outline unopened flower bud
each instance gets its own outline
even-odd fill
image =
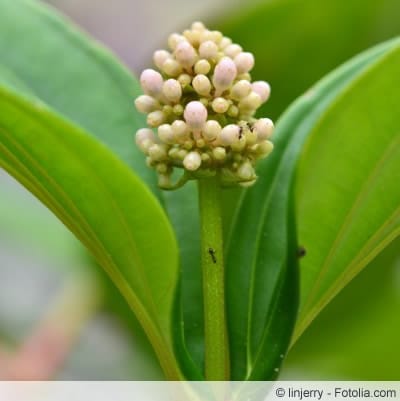
[[[198,152],[192,151],[194,152],[189,152],[186,156],[183,161],[183,164],[186,169],[190,171],[194,171],[196,170],[200,167],[202,160],[200,155]]]
[[[135,99],[135,105],[137,110],[142,113],[148,113],[158,109],[160,106],[156,99],[148,95],[142,95]]]
[[[180,84],[177,80],[173,79],[168,79],[168,80],[164,82],[162,91],[165,97],[170,101],[175,103],[178,102],[182,95],[182,89]]]
[[[239,166],[237,173],[238,177],[243,180],[248,181],[246,180],[251,180],[255,175],[254,169],[250,162],[248,161],[245,162]]]
[[[183,35],[180,35],[176,33],[174,33],[170,35],[168,39],[168,46],[169,46],[171,50],[175,50],[175,49],[179,43],[186,40]]]
[[[263,103],[267,101],[270,95],[271,89],[270,90],[270,86],[267,82],[263,81],[257,81],[252,83],[252,90],[258,94],[260,96]]]
[[[191,28],[192,30],[203,31],[205,30],[205,27],[203,23],[198,21],[196,21],[192,23]]]
[[[135,137],[135,141],[137,146],[145,153],[147,153],[149,147],[155,143],[155,136],[152,130],[148,128],[142,128],[137,131]]]
[[[154,70],[150,69],[145,69],[142,73],[140,77],[140,82],[143,89],[146,94],[153,96],[158,96],[161,92],[163,83],[163,79],[161,75],[161,74]]]
[[[219,123],[214,120],[210,120],[205,123],[203,130],[203,136],[207,141],[211,141],[216,140],[219,136],[221,131],[221,127]]]
[[[158,127],[158,136],[161,140],[163,142],[167,144],[173,144],[174,142],[174,134],[170,124],[163,124]]]
[[[237,74],[236,66],[232,59],[228,57],[223,57],[218,63],[215,68],[214,73],[213,79],[213,83],[218,93],[220,93],[229,88],[235,78]]]
[[[158,50],[154,52],[153,59],[154,64],[161,70],[165,61],[171,57],[171,55],[168,51],[164,50]]]
[[[175,52],[175,56],[178,61],[186,68],[189,68],[193,66],[196,61],[197,56],[196,53],[195,49],[193,47],[190,43],[186,41],[181,41],[176,47]]]
[[[221,132],[219,136],[219,141],[220,141],[222,145],[229,146],[239,140],[240,130],[239,126],[235,124],[230,124],[222,128]]]
[[[148,114],[147,119],[147,124],[152,127],[157,127],[162,124],[163,124],[165,120],[165,116],[163,112],[158,110]]]
[[[178,81],[182,87],[183,88],[184,88],[191,83],[192,79],[190,75],[186,74],[180,74],[178,78]]]
[[[172,59],[167,59],[164,63],[162,67],[162,71],[166,74],[172,77],[176,77],[182,72],[182,68],[180,64],[175,60],[171,58]]]
[[[213,149],[212,154],[214,159],[218,161],[222,161],[225,160],[226,156],[226,152],[225,148],[221,147],[217,147]]]
[[[158,186],[161,188],[167,188],[171,186],[171,178],[169,174],[159,174],[158,177]]]
[[[231,90],[231,95],[233,99],[238,100],[239,100],[249,95],[252,90],[252,86],[250,82],[246,80],[240,80],[234,84]]]
[[[204,42],[200,44],[199,51],[200,57],[211,60],[216,58],[216,57],[218,53],[218,46],[213,41],[209,40]]]
[[[188,135],[188,127],[186,123],[184,121],[180,120],[176,120],[172,123],[171,127],[175,138],[178,142],[180,142],[186,139]]]
[[[246,73],[250,71],[254,66],[254,57],[252,53],[246,52],[240,52],[234,59],[235,64],[237,68],[238,74]]]
[[[160,144],[154,144],[148,149],[148,153],[151,158],[156,161],[160,161],[164,160],[167,156],[167,154],[165,146]]]
[[[187,104],[185,108],[184,115],[185,120],[190,127],[194,129],[201,129],[206,121],[208,113],[206,108],[201,102],[197,101],[192,101]]]
[[[223,37],[220,42],[219,45],[220,49],[224,50],[226,47],[232,44],[232,40],[231,39],[227,37]]]
[[[240,53],[242,52],[242,47],[236,44],[230,44],[224,49],[224,53],[229,57],[233,59]]]
[[[204,74],[204,75],[208,74],[211,68],[211,66],[209,62],[206,60],[202,59],[198,61],[197,61],[195,65],[194,70],[196,74]]]
[[[212,109],[217,113],[224,113],[228,110],[229,106],[229,102],[225,99],[221,97],[217,97],[219,98],[215,98],[212,103]]]
[[[207,96],[210,94],[211,88],[211,84],[207,76],[200,74],[193,79],[192,84],[193,87],[198,94],[202,96]]]
[[[254,127],[253,125],[253,130],[257,135],[258,140],[260,141],[271,138],[273,132],[274,126],[273,121],[268,118],[261,118],[255,122]]]
[[[270,141],[266,140],[258,144],[257,154],[258,152],[262,157],[266,157],[267,156],[272,152],[274,146],[272,142]]]
[[[251,110],[256,110],[262,103],[261,97],[255,92],[253,90],[249,95],[242,99],[239,103],[239,107],[240,109]]]

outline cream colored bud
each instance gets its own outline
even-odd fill
[[[171,125],[167,124],[163,124],[158,127],[158,136],[161,140],[163,142],[167,144],[173,144],[174,142],[174,134]]]
[[[164,163],[158,163],[156,167],[156,171],[161,174],[166,174],[168,171],[168,165]]]
[[[237,68],[238,74],[241,74],[249,72],[254,66],[254,57],[252,53],[246,52],[240,52],[234,59],[235,64]]]
[[[173,79],[169,79],[164,82],[162,91],[163,91],[164,96],[170,101],[175,103],[179,101],[182,95],[182,89],[180,84],[177,80]]]
[[[178,82],[181,84],[182,88],[183,88],[191,83],[192,79],[190,75],[186,74],[180,74],[178,78]]]
[[[211,88],[211,84],[207,76],[200,74],[193,79],[192,84],[193,87],[198,94],[202,96],[207,96],[210,94]]]
[[[269,155],[272,151],[274,147],[273,143],[271,141],[267,140],[266,140],[258,144],[257,153],[258,153],[263,157],[265,157]]]
[[[148,153],[151,158],[156,161],[161,161],[166,159],[167,155],[166,147],[163,145],[159,144],[155,144],[151,146],[150,146],[148,150]]]
[[[214,99],[212,103],[212,109],[217,113],[225,113],[228,109],[230,104],[229,103],[227,100],[221,97],[218,97]]]
[[[246,80],[241,80],[237,82],[233,85],[233,86],[230,93],[232,98],[236,100],[239,100],[247,96],[251,93],[252,89],[252,86],[250,82]]]
[[[200,138],[201,139],[197,139],[196,142],[196,147],[200,148],[204,148],[204,147],[206,144],[204,139]]]
[[[137,131],[135,136],[135,140],[136,144],[143,152],[147,153],[149,147],[155,143],[155,136],[152,130],[148,128],[142,128]]]
[[[195,47],[198,47],[199,44],[202,36],[202,32],[197,30],[185,30],[183,33],[184,37],[188,40],[191,45]]]
[[[252,90],[258,94],[260,96],[263,103],[267,101],[270,95],[271,91],[270,85],[267,82],[263,81],[256,81],[252,83]]]
[[[173,159],[175,159],[179,158],[178,152],[179,154],[179,148],[175,147],[171,148],[168,152],[168,156]]]
[[[231,39],[227,37],[223,37],[220,42],[219,45],[220,49],[224,50],[226,47],[232,44],[232,40]]]
[[[246,146],[246,140],[245,136],[241,135],[238,135],[240,136],[238,140],[233,143],[232,144],[231,146],[233,151],[241,152]]]
[[[215,68],[214,73],[213,79],[213,83],[218,93],[220,93],[229,88],[235,78],[237,74],[236,66],[232,59],[228,57],[223,57],[218,63]]]
[[[176,47],[175,51],[175,55],[176,59],[180,62],[183,67],[188,68],[192,67],[195,64],[197,57],[196,51],[190,43],[186,41],[181,41]]]
[[[186,169],[190,171],[194,171],[198,169],[200,167],[202,160],[200,154],[197,152],[193,151],[188,153],[185,157],[183,161],[183,164]]]
[[[168,75],[172,77],[177,77],[182,71],[182,66],[175,60],[171,58],[172,59],[167,59],[164,63],[162,67],[162,71]]]
[[[153,59],[154,64],[161,70],[165,61],[170,58],[171,58],[171,54],[168,51],[164,50],[158,50],[154,52]]]
[[[271,138],[274,129],[274,125],[271,119],[267,118],[261,118],[255,122],[253,126],[253,131],[257,134],[257,138],[259,142],[260,141]]]
[[[183,141],[187,138],[189,131],[187,124],[184,121],[180,120],[176,120],[172,123],[171,127],[175,138],[177,142]]]
[[[206,121],[208,115],[207,110],[201,102],[197,101],[192,101],[187,104],[185,108],[184,115],[185,120],[190,127],[194,129],[201,129]]]
[[[222,128],[218,122],[214,120],[210,120],[205,123],[203,130],[203,136],[207,141],[211,141],[216,140],[219,136]]]
[[[163,124],[165,120],[165,116],[163,112],[161,111],[156,111],[149,113],[147,117],[147,124],[152,127],[157,127],[162,124]]]
[[[209,40],[204,42],[200,44],[199,51],[200,57],[211,60],[216,58],[216,57],[218,53],[218,46],[213,41]]]
[[[250,162],[248,161],[246,161],[239,166],[237,173],[238,177],[243,180],[247,181],[252,179],[255,175],[254,169]]]
[[[247,188],[253,185],[254,185],[254,184],[256,181],[256,179],[249,181],[241,182],[238,184],[242,187]]]
[[[175,49],[179,43],[187,40],[182,35],[175,33],[174,33],[170,35],[168,39],[168,46],[169,46],[171,50],[175,50]]]
[[[219,141],[220,141],[222,145],[229,146],[238,141],[239,139],[240,133],[240,129],[238,125],[234,124],[230,124],[222,128],[221,132],[219,136]]]
[[[142,95],[135,99],[135,105],[137,110],[142,113],[148,113],[158,109],[160,106],[157,100],[152,97],[148,95]]]
[[[203,23],[199,21],[196,21],[192,23],[191,28],[192,30],[203,31],[206,29],[204,24]]]
[[[209,62],[206,60],[202,59],[198,61],[197,61],[194,68],[196,74],[208,74],[211,68],[211,66]]]
[[[256,110],[262,103],[261,97],[255,92],[253,90],[249,95],[242,99],[239,103],[239,107],[240,109],[251,110]]]
[[[167,188],[171,186],[171,178],[169,174],[159,174],[158,177],[158,186],[161,188]]]
[[[217,44],[221,44],[220,43],[223,38],[223,36],[221,32],[217,31],[211,31],[210,34],[210,40]]]
[[[141,74],[140,78],[140,82],[143,89],[146,94],[153,96],[158,96],[161,92],[163,83],[163,79],[160,73],[152,69],[145,69]]]
[[[184,159],[188,153],[188,151],[184,149],[179,149],[177,155],[178,159],[183,160],[184,160]]]
[[[212,150],[212,152],[213,158],[218,161],[222,161],[225,160],[226,156],[226,149],[222,147],[217,147]]]
[[[182,115],[184,110],[182,105],[181,104],[177,104],[173,106],[173,113],[178,116],[181,116]]]
[[[229,107],[229,108],[227,112],[228,116],[235,118],[236,117],[239,115],[239,110],[237,106],[233,105],[232,105],[230,106]]]
[[[231,44],[226,47],[225,47],[224,51],[225,55],[226,55],[232,59],[234,59],[238,54],[242,52],[242,47],[236,44]]]

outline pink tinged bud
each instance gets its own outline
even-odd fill
[[[171,54],[168,51],[164,50],[158,50],[154,52],[153,59],[154,64],[161,70],[164,63],[167,59],[171,58]]]
[[[173,144],[174,142],[174,134],[171,125],[167,124],[163,124],[158,127],[158,135],[161,141],[167,144]]]
[[[184,115],[185,120],[190,127],[197,130],[202,128],[207,119],[207,114],[208,116],[207,110],[201,102],[197,101],[192,101],[187,104],[185,108]]]
[[[232,59],[228,57],[223,57],[218,63],[215,68],[214,73],[213,79],[213,83],[218,93],[220,93],[229,88],[232,83],[237,75],[237,71],[236,66]]]
[[[257,135],[257,139],[260,141],[268,139],[271,137],[274,129],[274,125],[272,121],[268,118],[261,118],[255,122],[253,126],[253,130]]]
[[[250,82],[246,80],[241,80],[236,83],[233,86],[231,90],[231,95],[235,100],[239,100],[249,95],[252,90],[252,86]]]
[[[250,71],[254,66],[254,57],[252,53],[246,52],[241,52],[234,58],[234,62],[235,62],[237,68],[238,74],[246,73]]]
[[[147,69],[142,72],[142,73],[140,77],[140,82],[143,89],[146,94],[153,96],[157,96],[161,93],[163,84],[163,79],[160,73],[152,69]]]
[[[199,50],[200,57],[207,59],[214,59],[217,57],[218,51],[218,46],[213,41],[209,40],[204,42],[200,45]]]
[[[142,151],[146,153],[149,147],[155,143],[155,136],[152,130],[148,128],[142,128],[137,131],[135,136],[135,140],[136,144]]]
[[[207,140],[207,141],[211,141],[216,140],[219,136],[221,131],[221,127],[220,125],[217,121],[213,120],[210,120],[205,123],[202,134],[203,134],[203,138]]]
[[[180,62],[182,66],[186,68],[190,68],[195,64],[197,57],[196,51],[190,43],[186,41],[179,42],[175,50],[175,55],[176,59]]]
[[[186,169],[190,171],[194,171],[197,170],[200,166],[202,161],[201,157],[199,153],[192,151],[194,152],[189,152],[185,157],[183,161],[183,164]]]
[[[168,39],[168,46],[172,49],[170,50],[175,50],[178,44],[183,41],[187,41],[186,40],[183,36],[176,33],[174,33],[170,35]]]
[[[164,96],[170,101],[175,103],[179,101],[182,95],[182,89],[180,84],[177,80],[173,79],[168,79],[168,80],[164,82],[162,91],[163,91]]]
[[[225,146],[229,146],[231,145],[239,140],[240,132],[240,127],[234,124],[229,124],[222,129],[219,138],[220,143]]]
[[[179,142],[184,140],[187,139],[189,130],[187,125],[184,121],[180,120],[175,120],[172,124],[171,126],[175,139]]]
[[[270,85],[267,82],[263,81],[257,81],[252,83],[252,90],[258,94],[260,96],[263,103],[267,101],[270,95],[271,91]]]
[[[224,52],[227,56],[233,59],[234,58],[240,53],[242,52],[242,47],[236,44],[231,44],[226,47],[225,46]]]
[[[211,84],[207,76],[200,74],[193,79],[192,84],[193,87],[198,94],[202,96],[206,96],[210,94],[211,88]]]
[[[148,113],[158,109],[159,107],[159,103],[152,97],[148,95],[142,95],[135,99],[135,105],[137,110],[142,113]]]

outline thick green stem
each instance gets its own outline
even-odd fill
[[[229,359],[225,312],[224,279],[223,246],[222,229],[222,219],[220,207],[219,188],[217,180],[214,176],[213,178],[199,179],[199,203],[201,219],[201,258],[203,278],[204,309],[205,323],[205,371],[206,379],[212,381],[222,381],[229,380]]]

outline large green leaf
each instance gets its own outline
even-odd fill
[[[297,101],[284,115],[277,125],[275,149],[272,155],[264,162],[259,171],[260,181],[242,197],[240,206],[230,240],[227,263],[228,271],[228,292],[227,297],[233,380],[264,380],[273,378],[279,369],[280,363],[288,347],[296,316],[296,281],[297,277],[294,242],[289,242],[294,233],[294,220],[290,213],[290,192],[291,182],[298,157],[307,136],[338,95],[358,76],[363,73],[368,66],[382,59],[388,51],[397,52],[399,41],[394,41],[377,47],[356,58],[343,66],[323,80]],[[313,244],[307,243],[307,248]]]
[[[15,75],[29,90],[63,116],[84,128],[86,132],[97,137],[111,149],[139,175],[159,197],[159,191],[156,187],[154,173],[145,165],[143,154],[131,143],[135,130],[145,125],[145,118],[135,111],[132,100],[140,93],[140,87],[136,79],[112,56],[110,52],[82,33],[70,22],[47,6],[34,0],[0,0],[0,42],[1,64]],[[0,76],[5,77],[0,68]]]
[[[172,349],[171,329],[171,315],[177,277],[177,246],[169,223],[157,201],[140,180],[104,146],[92,139],[84,132],[65,121],[41,102],[29,100],[3,85],[0,89],[0,165],[19,181],[53,211],[91,252],[106,271],[124,296],[145,329],[168,377],[178,379],[179,375]]]
[[[252,74],[255,78],[270,81],[272,88],[272,97],[263,110],[274,119],[280,116],[289,103],[299,96],[320,78],[356,54],[378,43],[400,34],[400,25],[398,21],[400,10],[400,2],[396,0],[336,0],[332,1],[310,0],[274,0],[260,2],[245,9],[241,7],[230,16],[223,15],[215,20],[223,32],[256,56],[256,64]]]
[[[302,243],[309,251],[302,267],[301,306],[296,335],[300,334],[327,303],[384,248],[400,234],[400,118],[396,111],[400,102],[400,45],[397,40],[394,50],[351,84],[329,108],[312,131],[302,156],[297,181],[299,236]]]

